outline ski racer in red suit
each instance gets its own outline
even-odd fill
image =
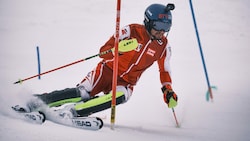
[[[169,63],[171,55],[171,49],[166,37],[172,25],[172,16],[170,11],[174,9],[173,5],[170,7],[159,4],[151,4],[145,11],[144,25],[136,24],[131,24],[121,28],[119,41],[135,39],[138,43],[136,49],[125,52],[120,51],[119,54],[117,88],[116,100],[117,104],[125,103],[131,97],[133,89],[136,84],[145,70],[151,66],[154,62],[158,62],[160,78],[162,86],[163,96],[164,101],[167,103],[169,108],[175,107],[177,104],[177,96],[171,86],[172,82]],[[62,90],[49,93],[34,95],[37,99],[29,101],[27,105],[27,111],[31,111],[40,107],[40,103],[35,101],[39,99],[50,107],[56,107],[68,103],[74,103],[74,104],[63,109],[70,110],[72,114],[71,116],[87,116],[93,113],[101,111],[111,107],[111,102],[112,78],[114,56],[113,52],[111,52],[100,56],[103,60],[98,63],[95,69],[94,69],[74,88],[69,88]],[[108,50],[114,47],[115,37],[113,36],[100,48],[100,52]],[[102,92],[104,95],[98,97],[96,96]]]

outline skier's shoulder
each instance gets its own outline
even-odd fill
[[[138,24],[132,23],[134,24],[129,24],[125,26],[121,29],[120,38],[121,39],[130,38],[131,36],[135,36],[135,35],[144,33],[145,32],[145,28],[144,25]]]
[[[144,25],[136,23],[132,23],[128,25],[132,28],[144,28]]]
[[[145,30],[145,26],[141,24],[133,23],[128,25],[130,28],[130,30]]]
[[[135,23],[131,23],[133,24],[129,24],[123,27],[122,29],[131,30],[129,31],[138,30],[144,30],[145,29],[144,25],[139,24]]]

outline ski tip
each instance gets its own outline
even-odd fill
[[[99,122],[100,120],[100,124],[99,128],[100,130],[103,126],[103,122],[101,118],[97,117],[96,118]]]
[[[44,113],[40,111],[37,111],[43,116],[42,121],[42,123],[44,123],[46,119],[46,117]]]

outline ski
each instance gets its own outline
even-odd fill
[[[37,124],[41,124],[45,122],[45,115],[43,113],[39,112],[34,112],[24,113],[18,112],[18,116],[16,116],[22,120],[26,121],[30,123]]]
[[[16,115],[17,113],[16,117],[28,122],[36,124],[40,124],[44,123],[46,118],[45,119],[45,115],[41,112],[37,111],[32,112],[28,112],[25,110],[26,109],[18,105],[11,107],[14,112],[15,110]]]
[[[61,118],[50,119],[51,121],[59,124],[68,126],[82,129],[93,130],[98,130],[102,128],[103,127],[103,123],[102,119],[101,119],[97,117],[74,117],[72,118],[63,118],[59,119]]]
[[[73,127],[82,129],[91,130],[98,130],[102,128],[103,126],[103,120],[97,117],[81,116],[76,115],[78,114],[73,114],[74,112],[70,110],[74,104],[70,103],[69,103],[61,106],[57,107],[46,108],[43,110],[46,116],[46,119],[59,124]]]
[[[41,124],[45,122],[45,115],[43,113],[39,112],[32,112],[30,113],[23,113],[24,118],[27,120],[31,121],[32,123]]]
[[[64,125],[77,128],[89,130],[98,130],[102,128],[103,126],[103,120],[97,117],[71,117],[60,114],[56,111],[49,109],[51,110],[45,110],[44,112],[38,111],[28,112],[23,108],[18,105],[11,108],[17,113],[17,115],[16,117],[22,120],[26,121],[30,123],[37,124],[41,124],[45,122],[45,120],[48,120],[58,124]]]

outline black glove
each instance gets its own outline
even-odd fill
[[[167,84],[168,85],[164,85],[161,89],[163,93],[163,98],[164,100],[167,104],[169,108],[173,108],[173,107],[177,106],[177,102],[178,98],[176,94],[172,89],[171,85]]]

